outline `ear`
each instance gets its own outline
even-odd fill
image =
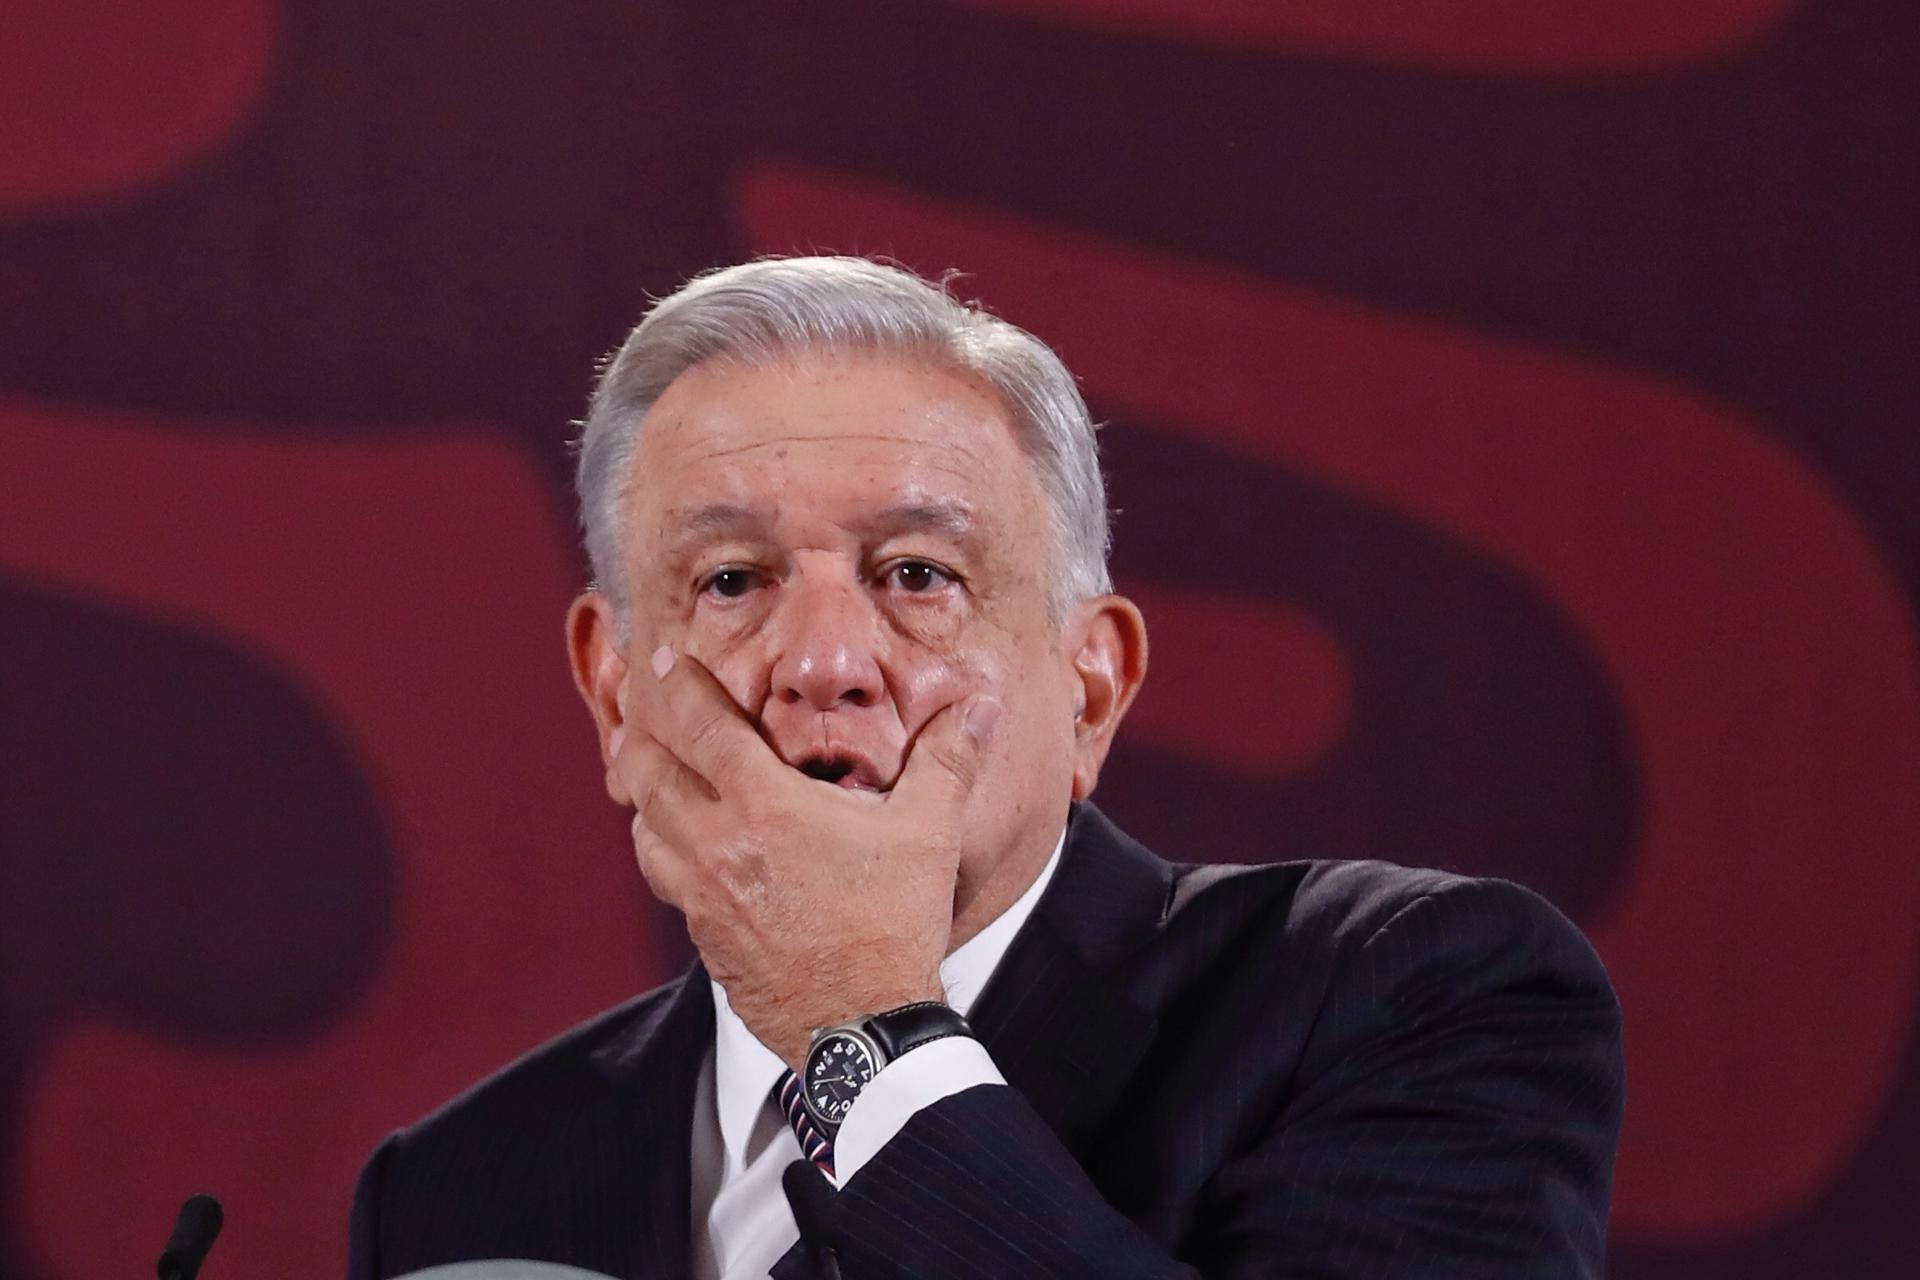
[[[589,591],[578,597],[569,608],[566,621],[567,650],[574,682],[594,721],[610,796],[618,803],[629,805],[631,801],[612,766],[611,735],[625,724],[627,659],[619,644],[616,620],[611,601],[601,592]]]
[[[1148,645],[1144,620],[1138,608],[1123,596],[1107,595],[1083,602],[1075,610],[1066,629],[1072,667],[1077,678],[1073,799],[1085,800],[1093,791],[1119,725],[1144,680],[1148,663]]]

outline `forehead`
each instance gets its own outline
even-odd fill
[[[649,413],[636,445],[628,494],[631,535],[671,535],[685,514],[727,506],[753,512],[771,524],[827,521],[852,528],[881,510],[921,507],[965,511],[995,539],[1032,537],[1042,526],[1043,505],[1037,480],[997,395],[967,375],[900,360],[851,355],[802,357],[769,365],[714,364],[698,367],[676,379]]]

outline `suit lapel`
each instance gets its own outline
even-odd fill
[[[972,1012],[971,1021],[1010,1084],[1018,1088],[1076,1156],[1083,1158],[1151,1041],[1156,1021],[1127,997],[1114,972],[1119,963],[1147,940],[1162,920],[1172,893],[1172,868],[1130,839],[1091,805],[1073,806],[1060,866],[1034,914],[1012,944]]]
[[[696,961],[656,1012],[597,1050],[591,1060],[605,1087],[577,1118],[573,1132],[561,1138],[568,1159],[584,1153],[588,1167],[568,1178],[572,1193],[554,1198],[554,1213],[568,1222],[560,1237],[601,1241],[605,1270],[637,1280],[683,1278],[691,1272],[691,1123],[698,1076],[713,1040],[713,1004],[706,972]]]

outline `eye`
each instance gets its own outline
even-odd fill
[[[952,575],[938,566],[926,561],[909,559],[898,561],[887,567],[883,576],[886,585],[911,594],[926,594],[953,580]]]
[[[717,570],[707,576],[701,585],[702,592],[726,599],[740,598],[759,585],[759,576],[756,570],[737,566],[728,566]]]

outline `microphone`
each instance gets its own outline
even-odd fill
[[[834,1192],[825,1174],[808,1159],[796,1159],[783,1171],[782,1186],[793,1212],[800,1236],[817,1258],[824,1280],[841,1280],[836,1248],[838,1232],[834,1209]]]
[[[194,1280],[223,1223],[223,1213],[219,1202],[210,1195],[201,1194],[190,1197],[182,1206],[172,1233],[155,1266],[159,1280]]]

